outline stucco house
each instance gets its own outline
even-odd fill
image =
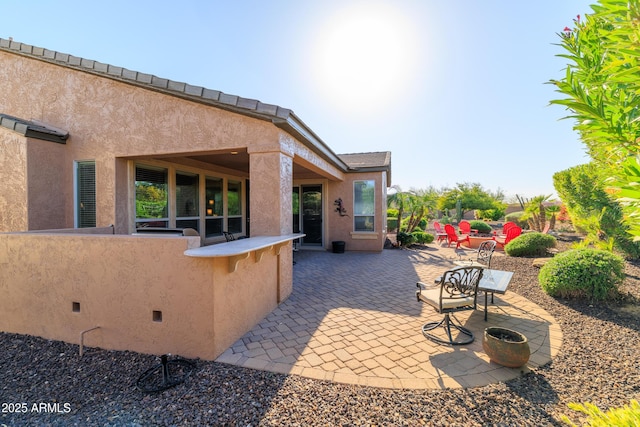
[[[87,345],[152,353],[169,352],[212,360],[289,295],[292,288],[292,247],[295,240],[301,249],[331,250],[333,241],[345,242],[346,251],[381,251],[386,238],[386,193],[391,174],[390,152],[338,155],[289,109],[0,38],[0,292],[0,330],[76,342],[84,330]],[[249,239],[226,243],[223,231]],[[196,230],[182,237],[182,229]]]

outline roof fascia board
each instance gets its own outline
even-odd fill
[[[288,132],[303,142],[307,141],[306,145],[313,151],[318,154],[326,160],[332,163],[344,172],[347,172],[351,170],[346,163],[339,158],[309,127],[292,112],[290,112],[289,117],[285,120],[273,120],[274,125]]]

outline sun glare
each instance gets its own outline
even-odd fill
[[[334,107],[346,109],[353,113],[369,114],[389,107],[388,103],[397,98],[402,98],[415,82],[419,53],[418,48],[418,38],[411,20],[392,5],[385,6],[372,3],[361,3],[360,6],[353,6],[339,11],[323,24],[314,51],[314,81],[320,96],[326,98]]]

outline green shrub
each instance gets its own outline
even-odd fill
[[[476,218],[488,220],[493,221],[497,221],[505,215],[505,208],[501,206],[502,207],[497,207],[492,209],[484,210],[476,210],[475,213]]]
[[[567,406],[572,409],[588,415],[588,423],[582,425],[594,427],[609,427],[636,426],[640,425],[640,405],[637,400],[631,400],[630,405],[626,405],[620,408],[612,408],[604,412],[595,405],[588,403],[583,404],[571,403]],[[577,427],[567,416],[562,415],[561,420],[573,427]]]
[[[399,213],[398,209],[392,208],[388,208],[387,211],[387,217],[390,218],[397,218],[399,214]]]
[[[515,223],[520,227],[524,229],[527,225],[527,221],[522,218],[525,214],[525,212],[523,211],[517,211],[507,214],[505,217],[505,222],[513,222]]]
[[[600,300],[615,296],[619,285],[623,282],[625,276],[624,269],[624,260],[619,256],[606,251],[595,249],[578,249],[560,253],[548,261],[541,269],[538,280],[543,290],[548,294],[555,297],[584,297]]]
[[[398,233],[396,238],[400,246],[407,246],[412,244],[415,243],[416,239],[415,238],[412,234],[402,231]]]
[[[485,222],[481,220],[471,220],[470,223],[471,229],[476,230],[480,233],[492,233],[493,230],[491,226]]]
[[[507,255],[516,257],[531,256],[539,256],[546,255],[549,248],[555,247],[557,243],[556,238],[548,234],[544,234],[539,232],[531,232],[520,235],[506,245],[504,249]]]
[[[450,217],[448,216],[443,216],[443,217],[437,220],[442,226],[446,225],[447,224],[452,224],[452,221]]]
[[[421,231],[414,231],[412,234],[414,237],[417,243],[423,244],[427,244],[432,243],[434,239],[434,235],[433,234]]]
[[[396,218],[387,218],[387,230],[397,230],[398,224],[398,219]]]

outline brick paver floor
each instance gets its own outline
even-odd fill
[[[431,389],[474,387],[514,378],[534,367],[547,363],[556,355],[561,345],[562,335],[558,323],[542,308],[512,292],[495,296],[494,304],[489,306],[488,322],[483,320],[483,298],[479,296],[478,311],[457,313],[455,317],[474,332],[475,340],[472,344],[453,347],[434,343],[422,336],[421,327],[425,322],[441,320],[442,316],[426,305],[415,301],[416,281],[430,283],[445,270],[453,267],[460,251],[433,245],[426,250],[385,250],[379,253],[347,252],[340,254],[322,251],[300,251],[295,254],[294,284],[291,296],[220,356],[216,361],[245,367],[344,383],[390,388]],[[516,369],[503,367],[491,362],[482,349],[482,331],[489,326],[499,326],[520,331],[528,337],[532,355],[526,367]],[[474,254],[467,251],[465,258]]]

